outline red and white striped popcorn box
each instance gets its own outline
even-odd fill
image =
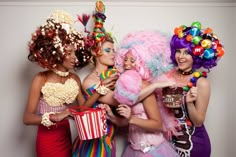
[[[81,140],[88,140],[102,137],[102,136],[106,135],[107,130],[106,121],[105,110],[100,108],[90,108],[79,106],[74,107],[70,108],[71,113],[73,114],[76,125],[78,131],[78,135]],[[78,111],[78,109],[82,109],[84,111]]]

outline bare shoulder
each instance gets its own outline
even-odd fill
[[[38,72],[34,77],[32,81],[31,87],[32,86],[34,88],[41,88],[44,84],[46,81],[46,75],[48,71],[44,71],[42,72]]]
[[[197,82],[197,87],[204,88],[210,88],[210,83],[208,79],[203,77],[199,78],[199,80]]]
[[[93,85],[98,83],[99,81],[96,77],[98,76],[94,75],[93,74],[92,72],[91,74],[90,74],[84,78],[82,85],[82,87],[84,90],[92,86]]]
[[[47,73],[49,72],[47,71],[43,71],[39,72],[34,76],[33,81],[42,82],[40,81],[45,81]]]
[[[74,73],[70,73],[71,77],[72,78],[80,85],[81,85],[81,81],[80,77],[76,74]]]

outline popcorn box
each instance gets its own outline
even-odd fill
[[[74,106],[69,109],[73,116],[75,121],[78,133],[79,138],[82,140],[88,140],[102,137],[102,136],[106,135],[107,131],[106,119],[105,110],[100,108],[90,108],[82,106]]]

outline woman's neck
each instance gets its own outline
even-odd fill
[[[189,81],[192,76],[192,74],[186,75],[181,74],[177,69],[174,74],[174,77],[178,87],[179,85],[181,87],[186,85]]]
[[[99,64],[97,64],[95,68],[95,72],[98,74],[99,74],[103,71],[107,69],[109,67],[107,65]]]
[[[56,70],[63,72],[68,72],[70,70],[61,65],[58,65],[56,68]]]
[[[69,70],[66,68],[62,66],[58,66],[54,69],[51,70],[57,75],[61,77],[67,77],[69,74]]]
[[[191,75],[194,71],[192,68],[191,69],[181,70],[183,69],[178,69],[178,72],[183,75]]]

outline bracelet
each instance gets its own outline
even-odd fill
[[[95,88],[96,92],[102,95],[106,95],[108,93],[109,89],[103,85],[102,86],[100,81],[99,83],[95,85],[94,90]]]
[[[42,117],[41,124],[47,127],[51,127],[49,126],[54,125],[57,123],[53,123],[50,119],[50,115],[55,114],[54,112],[47,112],[43,114]]]

